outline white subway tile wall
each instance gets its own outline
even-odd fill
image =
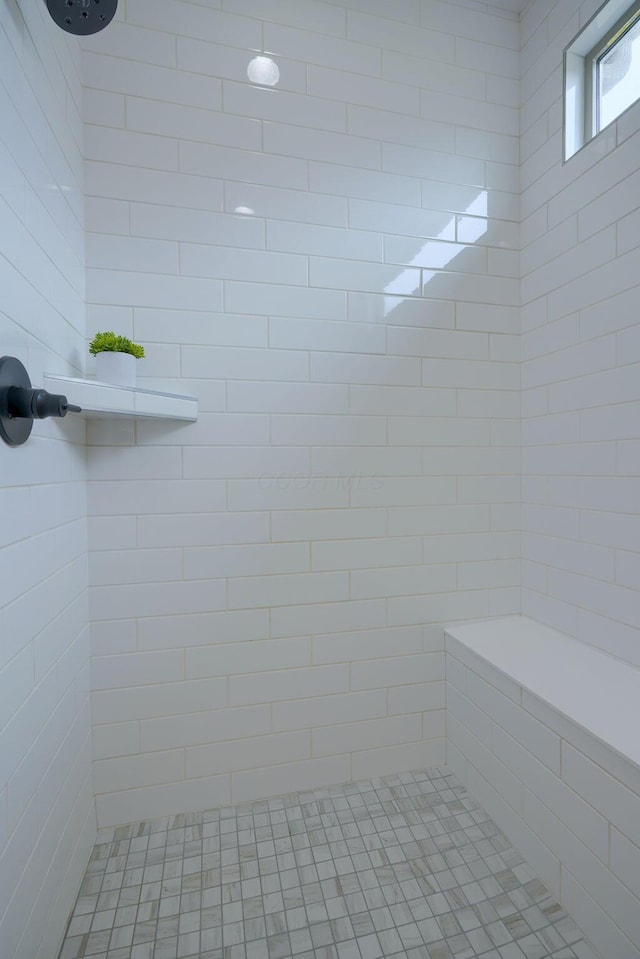
[[[519,611],[518,94],[519,23],[515,12],[463,2],[337,3],[225,0],[218,3],[125,0],[111,29],[84,43],[89,330],[116,327],[146,344],[142,381],[150,387],[168,384],[200,396],[200,419],[190,427],[139,422],[134,429],[91,423],[89,433],[94,702],[97,808],[102,826],[440,762],[444,759],[443,637],[429,623]],[[276,60],[281,80],[274,88],[251,84],[245,69],[257,52]]]
[[[96,833],[93,793],[89,685],[89,641],[84,423],[70,416],[64,421],[37,421],[27,445],[12,449],[0,441],[0,944],[3,959],[46,959],[57,954]],[[25,364],[34,386],[41,386],[44,371],[70,375],[80,372],[85,345],[82,133],[79,43],[54,26],[43,3],[12,3],[1,6],[0,37],[0,355],[15,356]]]
[[[560,1],[531,5],[523,15],[522,191],[523,583],[523,613],[593,644],[639,667],[640,587],[640,461],[638,454],[640,431],[640,366],[638,313],[640,262],[638,159],[640,147],[640,104],[636,104],[564,165],[562,161],[562,50],[599,6],[599,2]]]

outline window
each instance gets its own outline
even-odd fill
[[[565,51],[564,65],[565,79],[564,117],[565,123],[565,159],[567,159],[618,117],[640,97],[640,0],[630,4],[628,0],[608,0]]]

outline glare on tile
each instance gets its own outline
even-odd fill
[[[247,69],[247,76],[251,82],[268,86],[275,86],[278,82],[280,78],[280,72],[278,66],[271,58],[263,56],[255,56],[249,63]]]

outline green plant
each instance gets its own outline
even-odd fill
[[[145,354],[144,348],[141,345],[134,343],[126,337],[117,335],[112,331],[97,332],[89,345],[89,352],[94,356],[101,352],[121,352],[130,354],[137,358],[143,358]]]

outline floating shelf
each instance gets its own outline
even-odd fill
[[[65,394],[70,403],[80,406],[84,414],[91,418],[103,418],[113,416],[144,417],[148,418],[193,421],[197,419],[197,398],[193,397],[143,389],[116,386],[91,379],[74,378],[44,373],[44,388],[50,392]]]

